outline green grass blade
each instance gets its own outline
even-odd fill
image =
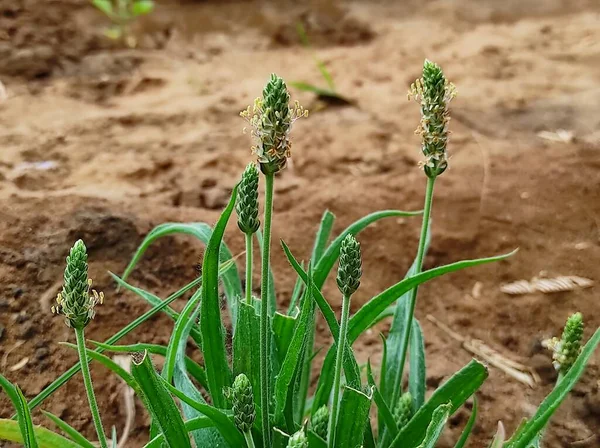
[[[86,352],[87,356],[91,359],[99,362],[118,376],[129,386],[136,391],[138,389],[138,385],[132,375],[119,365],[108,357],[96,351],[86,348]],[[65,342],[61,342],[60,345],[63,345],[77,351],[77,345],[70,343]]]
[[[289,391],[294,375],[301,365],[303,360],[301,354],[306,342],[309,330],[311,332],[313,327],[312,298],[312,294],[306,294],[304,298],[300,315],[296,321],[296,325],[293,332],[293,336],[280,370],[276,377],[274,392],[275,398],[275,421],[279,422],[283,421],[283,415]],[[311,289],[309,280],[308,292]]]
[[[412,290],[412,288],[400,296],[396,302],[394,315],[388,336],[388,348],[390,356],[390,360],[384,373],[388,387],[383,393],[387,402],[393,405],[394,397],[397,399],[400,395],[399,389],[401,381],[399,377],[401,369],[400,363],[404,332],[407,321],[410,305],[409,300]],[[406,278],[414,276],[417,271],[417,261],[415,258],[405,277]],[[427,254],[431,239],[431,233],[428,231],[425,243],[424,254]],[[417,402],[413,396],[413,403]]]
[[[205,403],[199,402],[194,400],[183,393],[163,380],[164,384],[171,393],[190,406],[196,409],[202,414],[211,419],[220,432],[223,437],[231,447],[243,447],[245,442],[243,437],[233,422],[231,417],[222,411]]]
[[[376,448],[376,444],[374,435],[370,420],[369,419],[366,423],[365,436],[364,434],[363,448]]]
[[[283,363],[286,356],[286,354],[294,336],[294,329],[298,318],[276,313],[273,317],[272,325],[275,344],[280,363]]]
[[[474,427],[476,421],[478,408],[476,396],[474,396],[473,401],[473,407],[468,421],[461,435],[454,448],[464,448],[469,437]]]
[[[49,412],[41,410],[41,412],[72,440],[80,445],[84,448],[96,448],[94,444],[87,440],[81,433],[64,421],[55,415]]]
[[[114,344],[148,320],[163,310],[178,298],[188,291],[201,284],[201,279],[196,279],[191,282],[145,313],[137,318],[105,341],[105,344]],[[30,409],[34,409],[63,385],[81,369],[79,362],[73,366],[54,381],[39,394],[30,401],[28,405]],[[104,349],[98,348],[96,352],[101,353]]]
[[[583,348],[580,354],[575,362],[568,372],[558,383],[552,391],[544,400],[538,408],[535,414],[526,424],[519,428],[518,432],[511,437],[511,442],[506,445],[506,448],[527,448],[536,438],[538,434],[547,424],[551,417],[562,402],[579,379],[600,341],[600,328],[598,328],[590,339]]]
[[[7,378],[0,374],[0,388],[2,388],[11,401],[17,412],[17,419],[22,438],[22,442],[26,448],[37,448],[38,446],[37,440],[35,435],[30,411],[27,405],[26,400],[21,391],[18,387],[9,382]]]
[[[200,320],[200,329],[202,337],[202,345],[210,395],[216,407],[225,409],[226,403],[223,391],[225,387],[231,386],[231,372],[228,364],[224,336],[224,330],[221,318],[219,292],[219,252],[226,226],[235,206],[237,194],[237,185],[233,190],[230,200],[215,226],[209,241],[204,255],[202,271],[202,283],[203,281]],[[231,318],[237,319],[237,312]],[[243,296],[241,289],[238,298]]]
[[[191,448],[191,443],[182,418],[174,401],[154,367],[147,352],[134,354],[131,368],[132,374],[139,386],[139,395],[152,417],[152,422],[157,425],[164,436],[166,445],[170,448]]]
[[[140,297],[152,306],[156,306],[162,303],[162,299],[149,292],[142,289],[129,284],[123,280],[113,273],[109,272],[111,276],[119,286],[124,288]],[[175,322],[179,319],[179,314],[170,307],[168,306],[162,311],[166,314]],[[198,329],[194,329],[192,336],[198,343],[201,343],[201,337]]]
[[[324,253],[328,242],[331,235],[335,219],[335,215],[328,210],[326,210],[323,215],[317,232],[313,246],[311,258],[312,262],[316,263],[320,260]]]
[[[505,436],[505,430],[503,425],[501,421],[499,421],[498,424],[497,431],[494,437],[489,446],[489,448],[501,448],[504,446]]]
[[[391,437],[395,437],[398,432],[398,427],[392,413],[380,392],[377,388],[372,372],[370,362],[367,363],[367,380],[373,391],[373,401],[375,402],[378,412],[378,418],[382,423],[378,426],[380,434],[386,427]]]
[[[387,341],[384,335],[380,333],[380,337],[382,342],[382,359],[380,369],[380,378],[379,391],[385,402],[385,391],[387,386],[386,381],[385,373],[387,368]],[[384,428],[384,423],[381,415],[378,413],[378,428]]]
[[[116,427],[114,426],[112,426],[111,435],[111,448],[118,448],[118,444]]]
[[[450,404],[450,410],[449,414],[452,415],[474,392],[478,390],[488,376],[488,372],[485,366],[476,360],[472,361],[455,374],[445,383],[437,389],[431,397],[419,410],[391,443],[390,448],[412,447],[417,446],[424,440],[426,429],[433,416],[434,411],[441,405],[446,404]]]
[[[146,15],[150,13],[154,10],[154,2],[150,0],[138,0],[133,2],[131,6],[131,13],[136,17],[143,15]]]
[[[447,273],[453,272],[467,268],[502,260],[512,256],[516,250],[506,254],[492,257],[461,261],[428,270],[416,275],[405,279],[387,289],[367,302],[351,318],[349,324],[349,340],[354,341],[363,332],[368,329],[373,320],[392,303],[405,293],[411,290],[415,287],[429,280]]]
[[[81,448],[81,445],[68,439],[45,428],[38,426],[34,426],[33,429],[40,448]],[[18,443],[27,446],[22,433],[18,422],[10,419],[0,419],[0,440],[3,440]]]
[[[333,445],[336,448],[353,448],[361,447],[363,443],[366,424],[369,418],[372,396],[351,388],[345,386],[340,404],[336,426],[335,437]]]
[[[199,288],[191,297],[180,314],[176,322],[170,337],[164,364],[161,376],[169,382],[171,381],[177,360],[177,355],[181,345],[183,343],[185,348],[188,337],[193,329],[194,323],[198,317],[200,310],[199,304],[202,296],[202,288]]]
[[[339,256],[341,244],[344,238],[349,234],[356,235],[371,224],[381,219],[395,217],[412,216],[421,214],[423,212],[409,212],[393,210],[385,210],[372,213],[360,219],[352,224],[339,235],[334,240],[328,247],[323,255],[316,265],[314,269],[314,278],[315,284],[320,290]]]
[[[451,409],[451,405],[447,404],[445,405],[440,405],[433,413],[432,418],[427,428],[425,438],[418,448],[435,448],[437,442],[446,424],[450,414]]]
[[[168,235],[179,234],[185,234],[193,236],[206,245],[211,237],[212,231],[208,224],[200,222],[194,223],[164,223],[154,228],[145,238],[138,248],[131,261],[125,270],[122,276],[122,280],[126,281],[128,277],[150,245],[158,239]],[[232,321],[235,322],[237,296],[243,296],[243,292],[239,275],[236,264],[232,263],[225,272],[223,272],[221,277]],[[223,242],[219,249],[221,262],[226,262],[232,259],[232,255],[225,243]]]
[[[327,69],[323,61],[322,62],[313,51],[313,56],[316,65],[325,81],[329,87],[330,91],[335,91],[335,87],[333,79],[331,75]],[[308,36],[304,27],[302,23],[298,22],[296,27],[298,35],[302,43],[307,49],[311,49],[311,45]]]
[[[422,330],[418,320],[413,318],[412,323],[412,328],[410,337],[409,356],[410,369],[409,370],[409,392],[411,393],[413,405],[413,412],[417,412],[420,407],[424,404],[426,387],[426,371],[425,348]]]
[[[141,343],[126,345],[112,345],[90,340],[90,342],[96,346],[101,348],[106,351],[125,353],[140,352],[145,350],[152,354],[156,354],[162,356],[166,356],[168,348],[162,345]],[[190,373],[195,380],[199,382],[202,387],[208,388],[206,374],[203,367],[187,356],[185,356],[185,362],[186,370]]]

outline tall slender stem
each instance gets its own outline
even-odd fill
[[[392,399],[392,406],[395,406],[401,394],[401,384],[408,348],[413,318],[417,299],[418,287],[415,287],[411,292],[409,306],[409,310],[403,330],[401,352],[399,367],[399,373],[395,380]],[[419,274],[422,270],[424,256],[431,212],[435,178],[428,178],[425,197],[424,211],[416,262],[416,268],[414,275]]]
[[[246,303],[251,304],[252,300],[252,288],[253,254],[253,234],[245,234],[246,248]]]
[[[248,448],[255,448],[255,445],[250,431],[246,431],[243,433],[246,441],[247,447]]]
[[[261,286],[260,344],[260,370],[261,392],[261,410],[264,448],[271,448],[271,440],[269,416],[269,366],[270,348],[269,321],[268,305],[270,250],[271,228],[273,201],[274,179],[274,174],[265,174],[266,187],[265,194],[264,227],[262,259]]]
[[[102,424],[93,388],[86,352],[84,332],[83,328],[76,328],[75,331],[80,362],[85,387],[92,416],[101,448],[107,448],[107,441]]]
[[[341,378],[341,374],[344,352],[344,348],[346,344],[347,334],[347,328],[349,317],[350,296],[344,296],[342,303],[342,311],[339,335],[338,334],[336,361],[334,374],[333,399],[328,427],[328,446],[333,447],[334,441],[339,399]]]

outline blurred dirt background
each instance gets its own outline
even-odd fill
[[[295,24],[303,22],[314,51],[330,69],[338,91],[352,100],[351,106],[320,104],[311,93],[291,91],[313,114],[295,126],[293,164],[277,180],[274,242],[283,237],[298,256],[307,258],[320,217],[326,208],[337,214],[335,232],[369,212],[388,208],[421,209],[425,180],[419,168],[418,107],[405,98],[426,57],[440,63],[460,91],[452,110],[451,168],[438,180],[433,217],[433,241],[425,267],[520,249],[510,260],[445,276],[421,287],[417,313],[424,327],[428,354],[428,385],[432,390],[472,357],[459,344],[425,318],[429,313],[463,336],[481,340],[504,355],[528,365],[541,379],[532,389],[490,366],[490,376],[479,394],[480,412],[471,447],[486,447],[500,419],[511,433],[552,388],[556,376],[539,341],[560,332],[568,314],[581,309],[587,322],[586,339],[600,323],[598,287],[555,294],[504,295],[499,289],[503,283],[540,276],[576,275],[600,281],[600,5],[596,0],[506,1],[396,1],[312,2],[159,1],[155,12],[135,25],[138,47],[128,50],[102,36],[107,20],[85,0],[1,0],[0,5],[0,78],[8,95],[0,107],[0,371],[32,398],[76,360],[73,352],[57,342],[74,339],[71,332],[48,309],[60,286],[64,259],[73,241],[83,237],[90,251],[90,274],[108,299],[87,331],[88,338],[102,341],[148,308],[135,295],[116,291],[107,271],[121,273],[147,231],[165,221],[203,221],[214,223],[242,169],[250,160],[250,139],[238,114],[259,94],[270,73],[323,85],[312,54],[299,40]],[[369,298],[402,278],[415,255],[420,223],[418,218],[382,221],[359,236],[364,249],[364,283],[352,305],[354,311]],[[553,419],[546,436],[547,447],[600,447],[600,356],[596,355],[576,388]],[[163,297],[193,279],[203,247],[189,237],[163,238],[148,251],[130,281]],[[42,406],[94,438],[80,377],[76,377]],[[92,369],[104,421],[122,431],[125,417],[120,381],[99,366]],[[273,254],[280,307],[287,305],[295,277],[277,244]],[[171,322],[162,315],[123,340],[167,343]],[[381,344],[375,330],[354,345],[361,361],[381,359]],[[452,447],[470,414],[465,408],[453,416],[440,447]],[[143,445],[149,421],[139,406],[128,446]],[[243,240],[233,221],[225,238],[235,253],[243,251]],[[13,414],[6,396],[0,393],[0,418]],[[340,304],[333,281],[324,290],[337,310]],[[329,342],[326,327],[320,323],[319,347]],[[52,425],[36,412],[37,422]]]

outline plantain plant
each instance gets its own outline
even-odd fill
[[[137,41],[135,37],[131,32],[131,25],[135,20],[144,15],[150,14],[154,9],[155,4],[153,0],[92,0],[92,4],[106,16],[112,23],[110,27],[104,30],[104,35],[110,39],[116,41],[123,41],[127,46],[132,47],[137,46]]]
[[[103,342],[88,341],[96,347],[89,349],[82,331],[94,316],[94,308],[103,298],[89,288],[86,246],[78,240],[66,261],[65,284],[54,311],[63,315],[76,334],[78,355],[79,361],[28,403],[19,388],[0,376],[0,385],[16,407],[16,420],[0,419],[0,439],[20,442],[29,448],[94,447],[93,443],[55,415],[43,413],[63,435],[32,423],[31,412],[81,370],[100,446],[118,446],[114,429],[110,441],[105,435],[89,375],[89,362],[103,364],[133,388],[151,417],[148,447],[349,448],[434,448],[449,418],[481,387],[488,375],[485,365],[473,359],[425,399],[426,383],[424,337],[415,313],[419,285],[447,273],[505,259],[514,253],[453,263],[423,271],[423,260],[430,241],[430,221],[435,180],[447,170],[449,104],[456,92],[439,66],[426,60],[422,77],[411,87],[411,95],[421,106],[422,167],[426,180],[424,212],[384,210],[362,217],[332,239],[334,215],[325,211],[307,264],[300,264],[285,241],[280,244],[298,278],[286,312],[278,308],[270,261],[275,176],[284,169],[291,154],[290,131],[295,120],[308,114],[298,103],[291,104],[285,81],[272,74],[260,98],[241,115],[253,126],[255,163],[248,165],[214,228],[204,223],[165,223],[148,233],[121,277],[112,274],[117,283],[151,305],[151,309]],[[358,234],[369,225],[385,218],[422,215],[421,236],[415,260],[405,278],[371,298],[351,316],[349,301],[360,285],[363,272]],[[492,446],[511,448],[539,447],[543,445],[543,433],[552,415],[579,378],[600,340],[599,329],[582,348],[583,324],[580,313],[570,316],[562,337],[549,340],[546,344],[553,352],[554,364],[560,373],[557,384],[532,417],[524,422],[508,441],[501,430],[493,437]],[[206,245],[201,276],[164,299],[127,282],[127,278],[147,249],[156,239],[175,234],[189,234]],[[383,340],[383,358],[377,379],[369,362],[364,376],[351,349],[355,341],[378,322],[392,317],[388,338]],[[158,313],[164,313],[175,323],[167,346],[141,342],[131,345],[119,345],[119,340]],[[245,284],[241,280],[236,262],[222,238],[234,209],[246,241]],[[314,394],[308,394],[312,379],[317,311],[323,316],[333,340],[319,369]],[[339,258],[336,281],[342,298],[341,320],[321,291]],[[261,252],[260,297],[254,297],[252,252],[255,243]],[[105,355],[106,351],[132,353],[131,374]],[[477,402],[475,398],[472,413],[455,447],[464,448],[477,417]],[[185,354],[190,340],[202,354],[202,365]],[[259,221],[259,186],[262,174],[264,185],[264,217]],[[170,305],[189,291],[193,292],[180,313]],[[228,350],[223,315],[228,313],[233,341]],[[153,364],[151,357],[164,357],[160,371]],[[403,388],[403,372],[408,359],[408,386]],[[227,307],[221,310],[221,293],[225,296]],[[373,407],[378,418],[369,418]]]

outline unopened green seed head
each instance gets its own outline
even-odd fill
[[[448,127],[449,119],[449,103],[456,95],[455,87],[446,78],[440,66],[425,59],[422,77],[413,83],[409,91],[409,98],[413,97],[421,106],[421,120],[416,132],[422,136],[422,152],[425,157],[422,166],[427,176],[433,178],[443,173],[448,165],[447,147],[449,132]]]
[[[254,105],[241,112],[241,116],[246,119],[253,128],[252,133],[256,140],[256,145],[252,148],[257,157],[261,171],[265,174],[271,175],[285,168],[288,159],[291,155],[291,142],[289,136],[294,121],[299,118],[308,116],[308,111],[301,107],[297,101],[290,107],[290,96],[285,83],[283,79],[273,73],[263,91],[263,97],[255,100]]]
[[[327,406],[323,405],[312,415],[311,422],[311,427],[315,434],[316,434],[324,440],[327,441],[327,433],[329,418],[329,411]]]
[[[336,280],[340,292],[345,296],[351,296],[357,290],[360,285],[360,281],[362,273],[362,265],[360,245],[353,235],[348,234],[342,242],[340,252],[338,272]]]
[[[410,420],[413,414],[412,407],[412,397],[410,392],[404,392],[399,399],[397,404],[394,410],[394,419],[398,425],[398,429],[402,429]]]
[[[306,436],[303,428],[297,432],[290,437],[288,441],[287,448],[309,448],[308,440]]]
[[[250,431],[253,425],[255,418],[255,410],[253,394],[251,383],[245,374],[239,374],[235,379],[232,387],[229,392],[229,396],[232,402],[232,406],[234,418],[234,422],[240,431],[245,432]]]
[[[236,210],[238,217],[238,226],[242,232],[249,235],[254,233],[260,228],[260,222],[258,216],[259,212],[258,195],[259,173],[255,163],[249,163],[243,174],[238,189],[238,196],[236,206]]]
[[[81,329],[85,327],[95,316],[95,307],[98,303],[102,304],[104,297],[103,293],[92,289],[92,280],[88,278],[87,250],[85,245],[82,240],[78,240],[71,249],[66,261],[66,267],[64,273],[64,285],[56,300],[57,304],[51,308],[54,313],[64,315],[66,324],[71,327]]]

